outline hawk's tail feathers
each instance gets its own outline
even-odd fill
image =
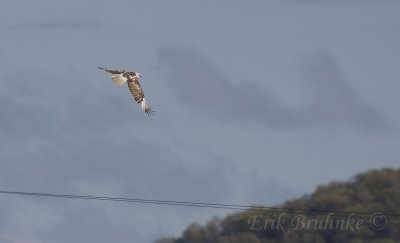
[[[155,113],[155,111],[150,108],[147,104],[147,102],[145,98],[143,98],[143,99],[139,104],[142,110],[148,115],[150,115]]]

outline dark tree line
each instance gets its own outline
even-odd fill
[[[357,175],[349,182],[333,182],[325,186],[320,186],[310,195],[286,202],[276,207],[291,209],[303,209],[301,210],[285,210],[279,212],[275,210],[257,210],[257,206],[250,210],[234,213],[222,219],[216,218],[211,219],[205,226],[194,223],[187,228],[179,238],[167,238],[156,241],[156,243],[267,243],[290,242],[301,242],[340,243],[345,242],[358,243],[365,242],[388,243],[400,242],[400,217],[395,215],[400,215],[400,169],[374,170]]]

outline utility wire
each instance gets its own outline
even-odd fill
[[[230,204],[209,203],[201,202],[184,201],[164,200],[147,199],[139,198],[112,197],[102,196],[81,195],[65,194],[44,193],[13,191],[8,191],[0,190],[0,194],[43,197],[62,198],[77,199],[110,201],[134,203],[164,205],[181,206],[190,207],[209,208],[235,210],[245,210],[269,213],[301,213],[315,215],[333,214],[335,216],[347,217],[349,214],[356,215],[360,218],[368,218],[374,213],[368,212],[340,211],[338,211],[311,209],[291,208],[279,207],[253,206],[248,205]],[[390,220],[400,220],[400,214],[386,213],[382,213]]]

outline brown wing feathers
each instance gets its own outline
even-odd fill
[[[125,72],[124,70],[114,70],[108,69],[104,67],[98,67],[98,68],[108,72],[112,74],[121,74]]]

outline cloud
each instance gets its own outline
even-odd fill
[[[388,123],[381,113],[372,107],[368,102],[363,100],[344,78],[342,73],[339,69],[338,65],[333,56],[327,51],[320,51],[311,57],[304,69],[305,79],[311,83],[314,90],[314,99],[313,104],[299,115],[299,117],[303,116],[304,123],[329,125],[336,126],[340,125],[357,127],[365,129],[384,129],[389,128]]]
[[[256,82],[242,82],[238,84],[234,84],[206,58],[197,52],[182,48],[162,48],[159,52],[159,63],[168,70],[169,87],[180,103],[186,107],[213,119],[232,122],[240,122],[247,121],[258,122],[267,126],[282,128],[297,128],[313,126],[331,126],[340,127],[349,126],[365,128],[382,128],[387,126],[386,122],[382,115],[363,101],[349,85],[344,81],[335,61],[329,53],[319,53],[307,64],[306,79],[315,88],[314,97],[314,102],[311,106],[301,110],[294,110],[284,106],[277,97],[273,96],[268,90],[261,87]]]
[[[274,126],[291,126],[293,118],[288,110],[276,103],[276,98],[269,94],[267,90],[261,91],[256,83],[248,82],[237,85],[233,85],[212,63],[199,53],[180,48],[164,48],[159,51],[159,59],[162,66],[166,67],[169,72],[169,83],[171,90],[180,102],[181,104],[206,115],[210,117],[225,121],[259,121]]]
[[[230,161],[217,155],[204,152],[204,148],[189,150],[180,147],[179,142],[170,144],[168,139],[159,135],[161,130],[168,129],[162,121],[153,123],[132,102],[128,90],[112,89],[112,82],[102,83],[92,75],[85,75],[84,71],[70,70],[45,69],[33,66],[0,70],[0,131],[2,135],[0,139],[0,183],[5,190],[125,197],[138,197],[151,199],[230,203],[245,198],[250,202],[265,200],[265,194],[261,192],[267,184],[279,189],[279,183],[263,180],[260,176],[254,177],[234,168]],[[87,242],[91,240],[98,242],[129,242],[134,241],[143,242],[165,235],[167,230],[181,230],[194,218],[200,220],[218,212],[214,211],[135,205],[123,206],[119,204],[87,201],[68,201],[53,199],[0,196],[0,200],[7,210],[0,210],[0,241],[17,242],[23,241],[38,242],[52,242],[55,238],[60,242]],[[274,193],[267,199],[280,198],[279,194]],[[150,130],[155,130],[155,136],[148,136]],[[107,79],[102,72],[97,76]],[[160,214],[169,216],[160,218]],[[158,116],[153,119],[164,119]]]
[[[83,20],[63,20],[41,21],[35,22],[16,24],[12,25],[7,28],[10,30],[90,30],[99,29],[103,27],[104,26],[97,21],[90,20],[86,20],[82,19]]]
[[[168,147],[168,143],[164,144],[158,140],[160,136],[150,137],[147,131],[157,129],[152,126],[158,122],[151,123],[148,117],[141,113],[139,107],[133,102],[128,89],[111,89],[113,83],[99,71],[99,76],[108,81],[101,84],[94,78],[87,78],[82,72],[45,70],[38,68],[21,68],[17,71],[11,70],[0,73],[0,123],[0,132],[2,136],[0,140],[0,158],[3,168],[0,172],[0,183],[10,188],[29,187],[33,190],[74,190],[77,181],[90,181],[111,178],[126,182],[129,185],[135,185],[136,192],[143,193],[151,192],[161,195],[172,187],[178,196],[178,188],[186,187],[180,181],[185,181],[193,187],[201,183],[189,168],[184,167],[180,157]],[[31,178],[42,178],[33,184]],[[211,172],[204,168],[203,173]]]

